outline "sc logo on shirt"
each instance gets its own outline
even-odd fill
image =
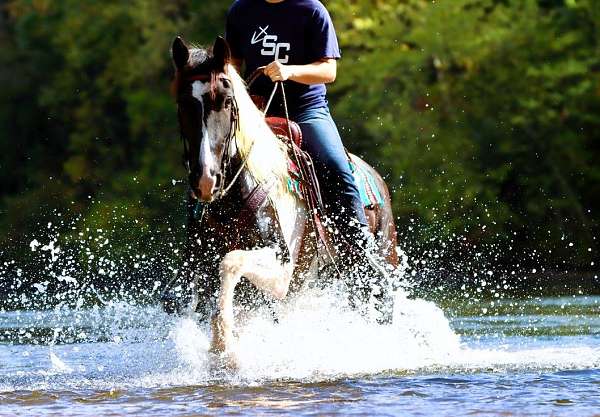
[[[259,26],[258,34],[254,32],[251,40],[251,44],[256,44],[262,41],[262,48],[260,52],[262,56],[272,56],[277,61],[283,64],[287,63],[289,61],[289,57],[286,52],[290,51],[291,47],[290,43],[284,42],[278,42],[278,35],[268,35],[266,30],[270,27],[268,25],[263,28]]]

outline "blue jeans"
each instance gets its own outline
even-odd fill
[[[354,220],[363,225],[368,225],[358,188],[348,162],[348,158],[342,143],[339,133],[327,107],[304,110],[295,115],[295,120],[299,125],[303,135],[302,149],[312,157],[315,167],[321,190],[323,200],[329,215],[333,217],[335,223],[339,226],[343,226]]]

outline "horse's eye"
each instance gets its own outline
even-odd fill
[[[221,77],[221,81],[222,83],[224,88],[228,89],[232,87],[231,82],[228,78],[223,77],[222,79]]]

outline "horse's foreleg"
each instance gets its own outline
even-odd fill
[[[216,352],[226,352],[231,349],[233,341],[233,329],[234,325],[233,302],[235,287],[244,276],[259,289],[278,299],[284,298],[288,291],[293,271],[292,263],[283,264],[277,258],[275,248],[263,248],[249,251],[238,250],[228,253],[223,259],[220,266],[221,286],[218,299],[218,313],[213,319],[213,337],[212,350]]]

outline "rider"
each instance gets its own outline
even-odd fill
[[[271,82],[284,81],[289,117],[300,125],[303,138],[302,147],[313,159],[326,208],[348,243],[352,245],[351,252],[360,259],[367,246],[371,246],[374,239],[369,230],[364,208],[338,130],[329,112],[325,84],[333,82],[336,77],[337,61],[341,56],[335,31],[328,10],[317,0],[236,0],[230,8],[227,19],[226,38],[230,46],[234,64],[239,70],[244,62],[246,77],[260,67],[264,67],[264,74],[271,78],[260,77],[251,86],[251,94],[268,97],[273,89]],[[269,115],[284,116],[282,96],[278,94],[269,108]]]

